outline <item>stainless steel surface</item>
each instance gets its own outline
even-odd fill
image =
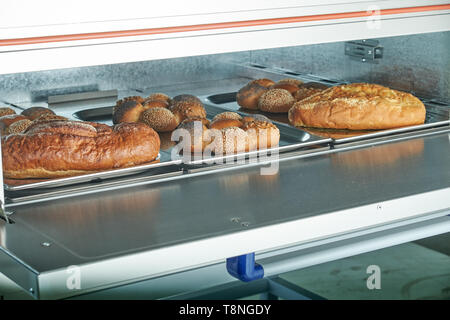
[[[381,84],[395,89],[412,92],[419,96],[427,98],[433,97],[445,101],[450,101],[450,55],[446,54],[450,45],[450,32],[419,34],[409,36],[378,38],[384,49],[384,55],[379,64],[361,63],[353,60],[344,55],[344,42],[318,44],[314,45],[252,51],[250,63],[271,67],[283,68],[297,73],[321,76],[327,79],[340,79],[352,82],[364,82]]]
[[[117,99],[118,95],[118,89],[113,90],[95,91],[78,93],[66,94],[60,95],[48,96],[47,101],[48,104],[53,106],[58,104],[71,102],[78,101],[82,101],[99,99],[111,97]]]
[[[362,62],[375,63],[379,63],[379,61],[383,56],[383,47],[379,45],[379,40],[366,39],[368,40],[350,41],[345,43],[345,55],[347,55],[352,59]]]
[[[161,157],[161,153],[159,153],[154,163],[146,164],[137,166],[118,169],[104,171],[82,175],[55,179],[47,179],[37,182],[30,182],[30,180],[17,180],[15,185],[10,185],[5,182],[5,191],[14,191],[30,189],[48,188],[65,186],[87,182],[96,182],[107,179],[128,175],[135,174],[153,169],[171,165],[178,164],[180,161],[170,161],[169,156],[170,155],[164,154],[164,157],[168,160],[164,161]]]
[[[377,138],[382,137],[387,137],[392,136],[396,137],[403,133],[413,132],[420,134],[421,131],[425,131],[429,129],[442,127],[440,128],[444,129],[450,125],[450,120],[444,120],[438,119],[441,121],[431,122],[426,122],[425,124],[405,127],[400,128],[377,131],[370,133],[365,133],[350,137],[333,139],[333,144],[337,144],[348,143],[357,141]]]
[[[443,216],[438,218],[410,224],[408,225],[376,232],[353,237],[343,240],[336,239],[333,242],[306,248],[293,252],[281,254],[263,259],[257,259],[256,262],[263,266],[265,276],[269,277],[319,264],[344,258],[397,245],[440,234],[450,232],[450,216]],[[450,214],[450,210],[445,212]]]
[[[273,176],[261,176],[258,167],[239,169],[160,183],[156,186],[137,187],[111,191],[99,197],[93,194],[73,198],[69,201],[62,199],[42,203],[37,206],[32,204],[16,206],[14,216],[15,224],[7,226],[6,234],[7,244],[6,249],[31,262],[35,268],[41,271],[128,253],[162,247],[172,244],[233,232],[242,231],[242,227],[229,221],[238,214],[244,220],[250,223],[250,229],[353,207],[449,187],[450,183],[450,149],[441,147],[448,144],[449,134],[440,135],[357,150],[351,150],[311,158],[280,161],[279,173]],[[29,254],[34,244],[20,240],[26,233],[28,237],[52,239],[53,247],[66,252],[60,256],[44,256],[40,254]],[[37,244],[43,241],[31,241]],[[108,229],[102,228],[107,223]]]
[[[70,184],[53,188],[30,188],[7,193],[7,202],[10,208],[13,205],[21,203],[33,203],[52,200],[55,199],[61,199],[81,195],[104,192],[126,188],[132,186],[148,185],[158,182],[168,181],[183,174],[183,169],[179,167],[174,167],[167,170],[159,170],[156,168],[149,173],[136,174],[127,174],[123,177],[114,177],[104,181],[100,180],[98,181],[94,180],[89,183]]]
[[[447,52],[450,42],[450,32],[439,32],[397,37],[377,38],[385,49],[383,58],[378,65],[358,63],[344,55],[344,42],[339,42],[278,48],[223,54],[117,64],[34,72],[30,73],[0,75],[0,101],[15,103],[27,102],[35,104],[45,100],[48,95],[111,89],[143,89],[153,86],[169,86],[180,83],[208,81],[212,82],[237,76],[249,78],[247,74],[241,72],[234,65],[223,63],[231,61],[241,64],[253,64],[280,68],[304,75],[314,75],[328,79],[343,79],[353,82],[369,82],[382,84],[401,90],[412,91],[421,96],[439,98],[445,101],[450,101],[450,72],[448,67],[450,60],[448,54],[435,54]]]
[[[42,282],[41,290],[57,290],[52,285],[44,286],[45,281],[53,280],[52,274],[58,270],[57,283],[65,283],[65,267],[72,265],[85,266],[84,277],[93,277],[107,286],[112,284],[111,278],[98,277],[101,270],[120,274],[121,281],[136,281],[145,274],[152,274],[152,269],[144,268],[137,272],[137,261],[126,263],[128,257],[136,259],[143,254],[148,255],[145,261],[158,252],[163,252],[178,245],[193,245],[186,253],[186,263],[200,258],[196,253],[199,240],[208,241],[226,235],[232,237],[251,231],[257,232],[265,226],[281,225],[290,221],[302,221],[308,218],[318,219],[326,213],[378,203],[390,207],[385,202],[393,199],[440,190],[448,194],[450,185],[450,148],[441,148],[449,143],[449,134],[438,134],[432,136],[405,141],[384,144],[376,147],[344,151],[302,159],[293,159],[280,162],[279,173],[273,176],[261,176],[259,167],[249,167],[196,176],[192,179],[181,179],[145,186],[108,191],[100,197],[96,194],[85,195],[33,204],[14,206],[14,224],[5,225],[3,253],[15,260],[16,268],[20,265],[27,270],[36,270]],[[420,204],[406,199],[399,209],[409,213]],[[166,259],[154,261],[162,268],[174,271]],[[227,255],[232,248],[217,248],[213,255]],[[111,266],[118,263],[127,269],[125,273]],[[237,216],[246,223],[246,227],[231,220]],[[448,201],[440,195],[441,206],[450,207]],[[363,211],[359,213],[365,217],[360,223],[367,222],[370,216]],[[42,242],[51,242],[51,247],[41,247]],[[322,225],[323,230],[338,226]],[[428,203],[429,208],[437,203]],[[347,223],[343,214],[342,223]]]

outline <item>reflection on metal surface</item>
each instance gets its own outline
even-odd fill
[[[172,132],[160,132],[159,135],[161,144],[160,147],[161,150],[166,150],[170,149],[177,144],[176,143],[176,142],[171,139]]]
[[[389,166],[401,164],[402,160],[403,159],[411,157],[420,157],[424,150],[424,138],[420,139],[415,139],[393,144],[386,144],[371,148],[366,148],[358,150],[358,152],[348,152],[336,153],[332,158],[332,164],[338,167],[348,167],[354,169],[365,169],[377,167]]]
[[[238,174],[223,176],[219,177],[219,184],[224,193],[228,194],[229,193],[236,194],[253,193],[261,195],[264,190],[270,190],[270,193],[275,193],[279,185],[279,173],[272,175],[263,175],[256,173],[251,174],[241,173],[243,174]]]
[[[0,222],[0,246],[5,248],[6,246],[6,224],[2,222]]]
[[[131,245],[144,242],[146,238],[151,238],[154,232],[155,218],[160,213],[153,209],[161,203],[161,197],[158,189],[143,188],[132,193],[118,191],[109,193],[103,193],[101,197],[92,196],[84,198],[79,198],[75,201],[68,202],[64,201],[46,205],[40,210],[32,210],[28,219],[28,227],[35,230],[44,235],[54,243],[64,247],[75,255],[84,257],[97,255],[92,252],[92,248],[99,249],[104,253],[108,253],[108,249],[115,248],[117,243],[126,242]],[[85,242],[89,239],[90,246]]]

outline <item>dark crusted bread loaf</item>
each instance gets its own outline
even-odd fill
[[[22,134],[12,134],[2,138],[3,171],[6,178],[50,178],[75,175],[137,165],[153,161],[158,155],[160,144],[159,136],[153,129],[142,123],[123,123],[110,127],[103,124],[75,121],[50,121],[34,123]]]

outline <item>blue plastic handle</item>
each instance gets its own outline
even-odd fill
[[[227,259],[226,263],[229,274],[238,279],[245,282],[249,282],[254,280],[264,278],[264,271],[263,267],[255,262],[255,252],[247,254],[230,258]]]

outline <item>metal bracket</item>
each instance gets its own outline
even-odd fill
[[[227,259],[226,264],[227,270],[229,274],[238,279],[245,282],[249,282],[254,280],[264,278],[264,270],[262,266],[255,263],[255,253],[250,253],[243,255],[239,256],[230,258]]]
[[[10,222],[10,220],[8,216],[10,213],[6,211],[4,207],[4,203],[0,200],[0,218],[3,219],[8,225]]]
[[[374,40],[368,39],[370,40],[362,40],[345,42],[345,55],[349,55],[351,59],[363,62],[378,63],[383,56],[383,47],[379,45],[379,40]]]

